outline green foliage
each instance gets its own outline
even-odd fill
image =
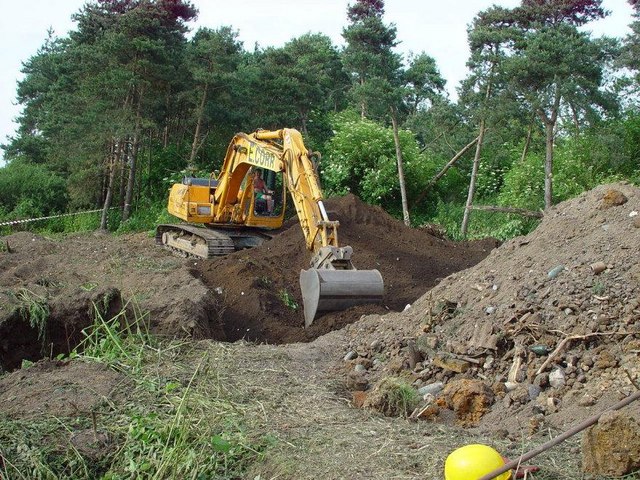
[[[157,225],[161,223],[170,223],[175,220],[174,217],[170,216],[167,211],[166,201],[162,201],[152,202],[147,201],[138,203],[136,208],[128,220],[119,224],[115,232],[121,234],[144,231],[149,231],[154,230]]]
[[[4,168],[0,168],[0,206],[7,212],[7,216],[12,219],[23,218],[30,218],[34,216],[47,215],[65,210],[67,196],[65,180],[50,171],[43,165],[32,164],[20,159],[11,161]]]
[[[280,290],[278,295],[280,299],[283,303],[284,305],[293,310],[297,310],[299,307],[298,303],[296,302],[294,297],[287,291],[288,290],[284,288]]]
[[[543,160],[539,154],[531,153],[525,157],[524,161],[515,163],[504,178],[504,186],[499,195],[499,204],[501,205],[527,209],[530,210],[538,210],[544,208],[544,177]]]
[[[49,34],[39,51],[23,63],[23,76],[16,93],[22,110],[16,135],[2,146],[9,161],[0,171],[0,218],[33,217],[95,208],[103,203],[111,164],[115,165],[113,205],[132,204],[133,215],[123,224],[118,209],[109,213],[108,228],[122,233],[152,229],[160,221],[170,221],[165,208],[168,187],[187,166],[207,172],[220,168],[230,138],[235,132],[267,128],[296,127],[303,131],[308,148],[322,151],[322,183],[326,194],[353,193],[399,216],[401,206],[395,147],[388,123],[391,113],[398,120],[409,204],[414,223],[441,220],[453,235],[469,182],[471,150],[436,185],[425,188],[432,176],[477,135],[480,120],[489,127],[483,145],[475,202],[540,209],[543,177],[544,124],[553,121],[554,169],[554,202],[568,198],[599,183],[623,178],[640,183],[640,115],[632,108],[618,119],[613,90],[606,88],[608,67],[619,50],[612,39],[597,39],[578,27],[604,15],[598,0],[575,2],[526,2],[515,8],[492,7],[478,13],[469,30],[470,74],[462,84],[456,104],[448,101],[442,94],[445,83],[433,58],[424,52],[402,59],[394,50],[400,39],[393,23],[385,23],[383,0],[357,0],[348,6],[342,51],[326,35],[309,33],[287,41],[283,47],[245,50],[232,27],[203,28],[188,38],[186,25],[197,13],[187,0],[168,2],[90,2],[74,16],[78,27],[63,39]],[[474,214],[470,230],[503,236],[527,230],[531,222],[498,214]],[[57,233],[98,228],[99,215],[80,215],[24,226],[35,231]],[[638,76],[638,13],[619,61]],[[520,157],[527,132],[531,132],[530,153],[522,163]],[[618,89],[623,104],[632,106],[635,99]]]
[[[334,128],[334,136],[325,147],[325,155],[321,164],[321,174],[324,189],[330,194],[342,195],[351,192],[368,203],[384,205],[386,209],[399,211],[400,195],[396,163],[396,155],[392,129],[369,120],[360,120],[352,112],[335,117]],[[409,199],[414,198],[434,170],[434,165],[429,162],[427,157],[420,154],[419,149],[414,137],[410,132],[404,130],[400,132],[400,142],[404,159],[405,174]]]
[[[388,116],[390,107],[398,104],[402,95],[401,87],[401,57],[392,50],[397,45],[396,36],[396,27],[392,24],[387,26],[383,21],[384,1],[357,0],[354,4],[347,7],[347,14],[350,24],[342,30],[346,44],[342,57],[344,68],[352,82],[349,96],[362,115],[380,119]]]
[[[399,416],[408,417],[418,405],[421,399],[415,388],[403,378],[395,377],[387,377],[377,386],[377,392],[371,395],[377,395],[381,398],[378,400],[381,411],[389,416]]]
[[[554,196],[559,202],[576,196],[585,191],[593,188],[600,184],[620,180],[606,160],[602,156],[611,158],[613,151],[606,154],[603,150],[604,138],[592,135],[586,135],[571,139],[556,149],[555,162],[555,192]]]

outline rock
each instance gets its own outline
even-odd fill
[[[564,372],[561,368],[557,368],[549,374],[549,384],[554,388],[560,388],[565,385],[566,381],[566,377]]]
[[[528,348],[532,351],[532,352],[539,356],[543,356],[548,355],[549,352],[549,348],[545,345],[533,345]]]
[[[549,386],[549,374],[546,372],[545,372],[538,374],[534,379],[533,384],[543,389]]]
[[[608,189],[605,193],[602,199],[599,209],[606,209],[625,204],[628,200],[626,196],[621,192],[617,190],[613,189]]]
[[[612,368],[617,366],[618,362],[617,357],[608,350],[603,350],[599,355],[595,363],[595,367],[601,369]]]
[[[362,391],[366,390],[368,386],[368,382],[364,374],[360,372],[352,371],[347,375],[346,385],[349,390],[354,391],[358,391],[358,390]]]
[[[596,401],[595,398],[588,394],[584,394],[578,401],[578,405],[583,407],[587,407],[595,405]]]
[[[534,400],[539,396],[541,392],[541,388],[540,387],[536,385],[532,384],[528,385],[528,395],[530,400]]]
[[[354,359],[358,356],[357,352],[353,351],[349,351],[344,357],[344,361],[349,361]]]
[[[354,366],[354,371],[360,373],[365,373],[367,369],[366,368],[363,364],[358,364]]]
[[[465,426],[469,426],[476,425],[481,418],[490,408],[494,401],[495,396],[492,390],[485,384],[479,380],[465,379],[453,381],[446,385],[443,394],[448,408],[452,409],[456,414],[458,421]]]
[[[493,356],[489,355],[490,356],[487,356],[482,368],[486,370],[492,367],[494,363],[495,359]]]
[[[362,408],[364,405],[366,401],[367,397],[367,392],[363,391],[353,391],[352,394],[352,403],[354,407],[358,408]]]
[[[438,339],[436,335],[430,334],[422,334],[416,338],[415,344],[415,348],[425,357],[429,356],[433,356],[434,352],[438,345]]]
[[[554,413],[558,411],[558,409],[560,402],[558,398],[552,397],[548,397],[546,400],[546,408],[548,413]]]
[[[440,408],[437,404],[431,403],[418,410],[417,408],[417,412],[414,418],[418,418],[424,420],[435,420],[440,412]]]
[[[443,382],[435,382],[424,386],[418,389],[418,394],[423,397],[426,395],[431,395],[435,396],[443,390],[444,386]]]
[[[459,373],[463,373],[467,371],[470,367],[470,363],[466,361],[455,358],[445,354],[439,353],[433,360],[433,365],[437,366],[443,369]]]
[[[640,471],[640,424],[633,418],[621,411],[605,412],[600,418],[597,424],[585,431],[582,441],[582,462],[584,472],[595,475],[614,476],[621,476]]]
[[[527,404],[530,400],[528,389],[526,385],[520,385],[508,394],[510,398],[511,402],[518,404],[523,405]]]
[[[592,356],[590,355],[584,355],[582,358],[582,364],[585,366],[589,367],[593,367],[594,363],[594,360]]]
[[[520,385],[516,382],[512,382],[508,381],[504,383],[504,386],[507,392],[510,392],[515,390]]]
[[[553,279],[557,277],[564,269],[564,265],[558,265],[549,271],[547,275],[549,279]]]
[[[372,352],[374,352],[378,353],[379,352],[383,349],[383,345],[381,341],[378,339],[377,339],[372,342],[371,341],[370,348]]]

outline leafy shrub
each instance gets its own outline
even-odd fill
[[[504,178],[504,185],[499,195],[498,200],[500,205],[514,207],[523,208],[531,210],[537,210],[544,207],[544,168],[543,159],[539,155],[531,153],[525,157],[524,161],[514,164]]]
[[[0,168],[0,206],[10,213],[9,217],[16,218],[20,215],[26,217],[37,215],[49,215],[55,212],[60,212],[65,210],[67,203],[66,185],[65,180],[41,165],[33,164],[17,159],[7,164],[4,168]]]
[[[325,146],[320,171],[325,192],[329,195],[340,195],[351,192],[367,203],[380,205],[392,209],[400,204],[400,192],[397,169],[395,144],[392,129],[372,121],[355,118],[350,114],[336,116],[334,122],[334,136]],[[421,154],[415,138],[411,132],[402,129],[399,133],[404,165],[405,179],[409,199],[414,198],[421,191],[430,175],[436,168],[426,155]]]

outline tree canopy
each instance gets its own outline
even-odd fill
[[[276,47],[245,49],[232,25],[189,31],[198,10],[188,0],[90,0],[74,15],[75,29],[61,39],[49,34],[36,54],[25,60],[16,95],[22,109],[15,134],[3,147],[9,165],[0,170],[0,216],[9,218],[78,209],[119,207],[121,220],[165,201],[167,185],[185,170],[211,172],[219,168],[228,142],[235,132],[292,127],[301,130],[309,147],[324,153],[318,170],[327,193],[353,192],[414,224],[441,222],[455,236],[453,225],[467,222],[472,203],[535,209],[549,206],[607,179],[624,178],[638,182],[640,125],[636,93],[640,74],[640,3],[630,0],[635,12],[630,35],[622,39],[596,37],[584,26],[607,15],[600,0],[523,0],[514,9],[494,6],[477,13],[468,30],[468,75],[458,87],[457,99],[448,98],[438,63],[426,50],[403,57],[397,49],[403,37],[386,13],[384,0],[355,0],[344,10],[343,47],[335,46],[327,35],[311,31]],[[532,225],[508,214],[499,222],[474,212],[467,235],[519,233]]]

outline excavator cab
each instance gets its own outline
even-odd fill
[[[249,176],[251,180],[253,191],[253,212],[255,216],[270,217],[280,217],[283,211],[286,199],[281,173],[265,169],[253,168],[250,172]]]

